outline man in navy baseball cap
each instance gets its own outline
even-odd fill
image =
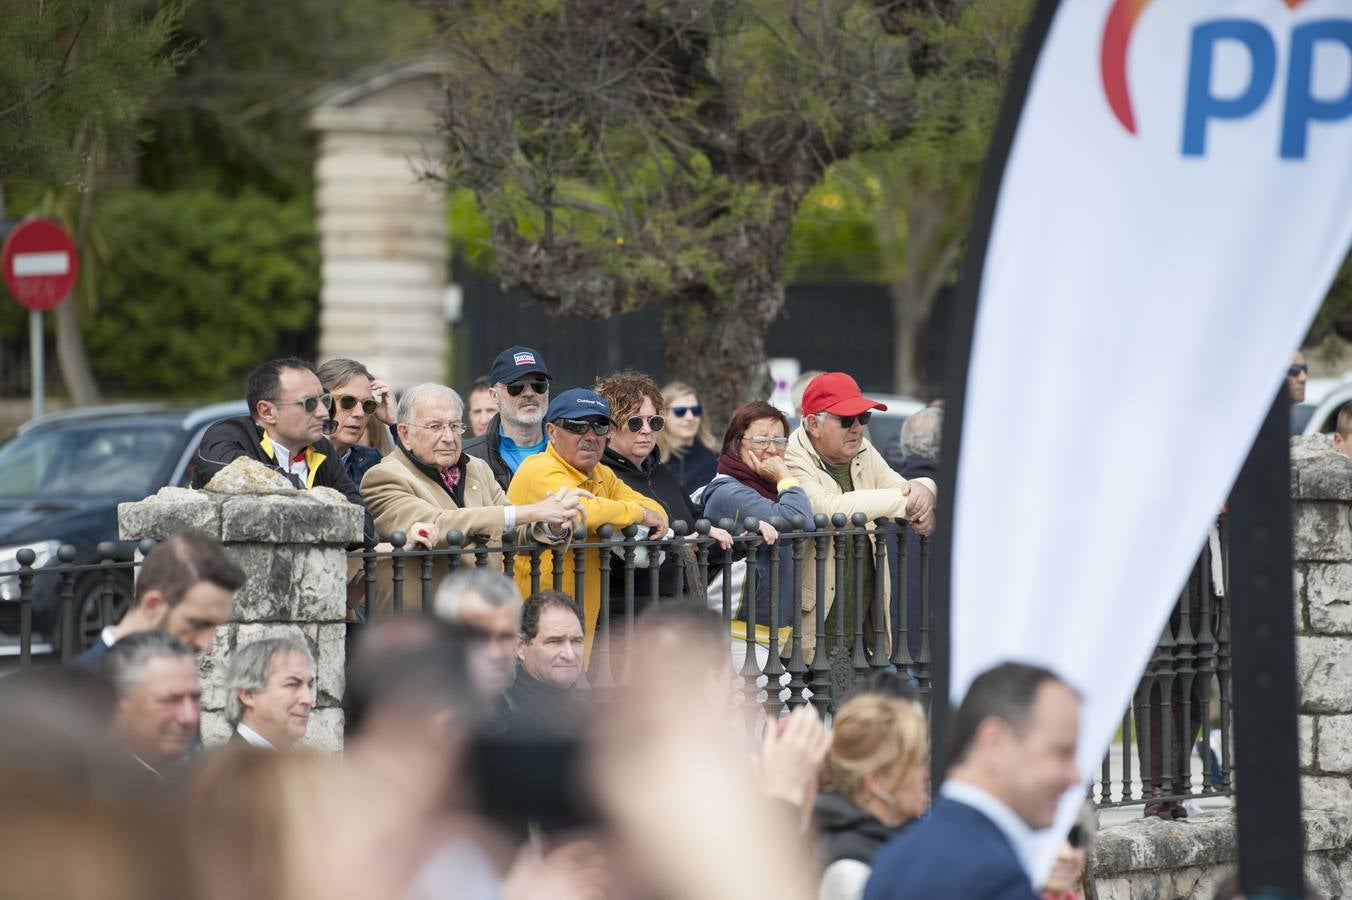
[[[506,490],[514,474],[525,459],[544,450],[547,440],[543,428],[544,415],[549,403],[551,377],[543,358],[535,349],[518,345],[503,350],[494,360],[489,373],[490,390],[498,406],[498,411],[483,434],[466,442],[464,452],[487,462],[499,484]]]
[[[545,451],[524,461],[506,493],[511,504],[534,502],[562,490],[583,492],[580,506],[589,535],[605,524],[619,530],[631,525],[641,525],[657,536],[665,535],[668,527],[667,511],[659,502],[632,489],[601,461],[614,425],[610,404],[595,391],[576,387],[559,394],[549,405],[545,418],[549,442]],[[583,561],[584,589],[581,596],[573,596],[583,604],[585,655],[589,655],[600,608],[600,555],[597,549],[586,550]],[[515,573],[518,587],[527,594],[537,586],[551,583],[555,563],[553,553],[532,560],[527,553],[517,555]],[[576,560],[573,552],[562,553],[563,584],[571,591],[576,591]]]

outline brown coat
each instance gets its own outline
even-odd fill
[[[824,514],[829,518],[840,512],[848,518],[858,511],[868,516],[870,529],[875,519],[905,517],[907,499],[902,490],[908,482],[890,467],[866,438],[850,465],[854,491],[844,492],[826,469],[820,456],[812,445],[804,427],[800,425],[791,435],[785,459],[791,474],[806,492],[814,514]],[[816,593],[815,558],[809,549],[804,558],[802,605],[803,613],[803,651],[809,654],[815,646],[815,611],[818,600]],[[835,562],[833,548],[826,560],[825,588],[823,616],[829,613],[835,598]],[[885,570],[877,575],[883,585],[883,604],[886,640],[886,650],[890,652],[891,627],[890,612],[890,580]],[[936,486],[930,478],[916,479],[934,492]]]
[[[415,522],[435,523],[439,546],[444,548],[447,531],[458,530],[464,533],[467,541],[500,543],[504,528],[504,507],[510,505],[504,492],[493,476],[487,464],[473,456],[467,458],[464,492],[464,506],[460,507],[443,487],[417,468],[402,449],[396,449],[365,474],[361,487],[362,497],[374,520],[377,531],[384,539],[396,531],[409,532]]]

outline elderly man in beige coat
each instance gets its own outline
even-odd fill
[[[804,390],[802,423],[791,436],[785,459],[791,474],[805,490],[815,514],[851,516],[861,511],[871,523],[878,518],[906,518],[917,532],[928,535],[934,528],[935,483],[927,477],[908,481],[892,470],[864,435],[872,409],[886,410],[886,405],[863,396],[855,380],[846,373],[830,372],[817,376]],[[827,633],[843,625],[846,647],[853,644],[857,611],[853,603],[835,604],[836,583],[834,553],[827,556],[824,597],[816,594],[815,559],[805,553],[802,598],[804,651],[810,653],[816,643],[815,612],[818,601],[823,603]],[[891,631],[890,614],[890,581],[885,570],[874,573],[872,558],[866,563],[864,585],[856,585],[854,565],[845,572],[846,594],[865,598],[865,616],[871,615],[873,591],[878,577],[882,582],[885,644],[873,652],[889,652]],[[871,624],[864,631],[870,648],[875,640]]]
[[[575,490],[560,490],[533,504],[511,505],[486,462],[462,452],[462,436],[466,428],[463,400],[451,387],[426,382],[409,389],[401,396],[396,416],[400,446],[367,472],[361,484],[362,497],[382,537],[403,530],[411,543],[432,547],[446,547],[446,534],[453,529],[464,533],[467,541],[499,544],[505,531],[514,530],[519,541],[531,536],[550,544],[566,538],[581,521],[580,501],[586,493]]]

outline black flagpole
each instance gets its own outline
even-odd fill
[[[1233,674],[1235,762],[1239,777],[1236,802],[1239,870],[1242,892],[1249,897],[1303,897],[1303,832],[1300,805],[1298,718],[1293,585],[1292,513],[1290,495],[1289,408],[1285,383],[1262,425],[1234,489],[1229,515],[1230,603]]]

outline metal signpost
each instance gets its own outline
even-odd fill
[[[56,307],[70,295],[78,275],[78,255],[74,242],[61,224],[53,220],[33,218],[21,221],[12,227],[4,240],[0,256],[4,280],[12,296],[30,311],[30,330],[32,373],[32,414],[35,418],[43,413],[44,399],[44,370],[42,313]]]

